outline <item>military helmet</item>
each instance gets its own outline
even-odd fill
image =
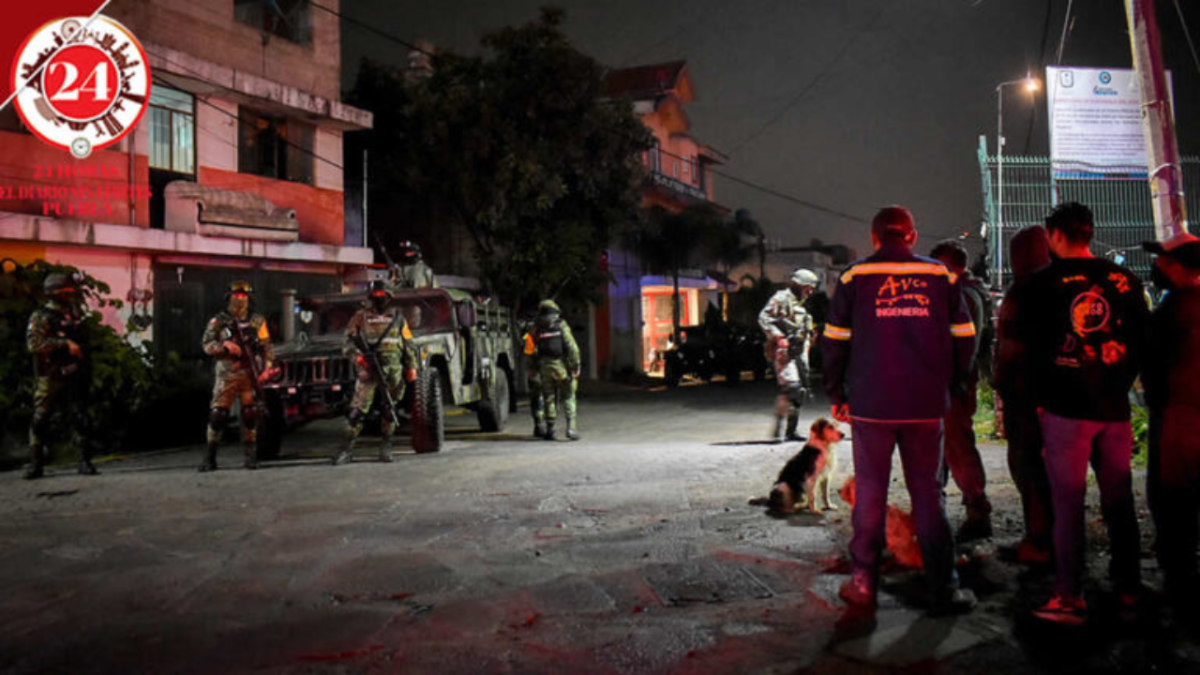
[[[391,293],[383,280],[374,280],[370,282],[368,289],[368,296],[372,297],[376,297],[381,295],[391,297]]]
[[[538,308],[539,314],[547,314],[554,313],[561,314],[561,309],[554,300],[547,299],[540,302]]]
[[[55,272],[47,275],[44,280],[43,285],[43,289],[46,294],[55,294],[65,292],[74,292],[78,287],[80,280],[78,274],[72,274]]]
[[[249,297],[253,297],[253,288],[249,282],[243,280],[239,280],[231,283],[226,295],[226,299],[237,293],[244,294]]]
[[[400,264],[413,264],[422,260],[422,255],[420,247],[414,242],[406,240],[399,244]]]
[[[819,278],[815,273],[807,269],[797,269],[791,276],[789,280],[789,284],[799,286],[806,286],[815,288],[819,283]]]

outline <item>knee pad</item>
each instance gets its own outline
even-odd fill
[[[362,423],[364,416],[363,412],[356,408],[352,408],[347,417],[347,421],[350,426],[357,426]]]
[[[248,406],[242,408],[241,415],[242,426],[246,429],[255,429],[259,416],[259,411],[257,406]]]
[[[229,410],[226,408],[217,408],[215,407],[210,410],[209,423],[210,427],[217,430],[223,429],[228,421],[229,415]]]

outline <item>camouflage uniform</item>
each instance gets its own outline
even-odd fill
[[[773,436],[778,439],[798,440],[797,429],[800,409],[808,395],[808,351],[814,335],[812,317],[804,307],[804,300],[791,287],[777,292],[759,314],[759,323],[767,338],[766,345],[768,361],[773,363],[779,392],[776,403]],[[816,283],[816,276],[806,270],[799,270],[793,275],[792,282],[798,286]],[[786,436],[781,433],[781,426],[786,418]]]
[[[397,405],[403,399],[406,388],[405,371],[415,370],[416,358],[412,345],[412,335],[404,318],[395,310],[380,311],[370,306],[357,311],[346,327],[347,351],[356,351],[349,337],[360,332],[368,345],[375,348],[375,355],[387,381],[385,385]],[[349,461],[357,440],[363,428],[365,417],[372,405],[379,383],[370,365],[363,357],[357,361],[357,379],[347,424],[348,443],[333,459],[333,464],[342,464]],[[391,443],[395,430],[395,423],[392,415],[385,411],[381,419],[383,438],[380,454],[381,461],[392,462]]]
[[[390,284],[398,288],[431,288],[435,286],[434,276],[431,268],[424,263],[422,254],[419,246],[411,241],[404,241],[399,244],[400,260],[390,266]]]
[[[261,315],[245,312],[241,318],[226,310],[218,314],[208,322],[202,338],[203,351],[215,359],[215,382],[210,409],[206,459],[200,468],[201,472],[216,469],[216,452],[234,401],[240,401],[243,433],[245,467],[249,469],[257,468],[256,444],[260,402],[256,400],[256,388],[253,376],[243,355],[234,356],[226,347],[226,343],[235,341],[235,326],[249,344],[244,345],[260,365],[260,373],[265,373],[272,367],[274,353],[265,319]]]
[[[46,457],[46,441],[52,416],[66,405],[80,399],[80,388],[84,386],[82,374],[83,356],[71,356],[70,346],[80,342],[83,314],[72,303],[54,295],[71,283],[66,275],[56,273],[47,276],[46,289],[50,297],[29,319],[26,336],[27,348],[33,357],[35,377],[33,413],[29,433],[30,463],[23,476],[28,479],[41,478]],[[85,476],[98,473],[90,461],[89,434],[79,428],[77,436],[80,452],[78,471]],[[86,415],[81,414],[72,416],[77,424],[86,422]]]
[[[569,325],[560,318],[561,311],[553,300],[545,300],[539,306],[539,313],[536,325],[531,335],[536,346],[537,364],[544,400],[547,440],[554,440],[557,415],[557,402],[561,399],[567,419],[567,435],[572,441],[579,438],[576,426],[577,411],[576,404],[576,390],[581,361],[579,349]]]

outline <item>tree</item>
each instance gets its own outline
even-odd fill
[[[711,204],[701,203],[689,207],[681,212],[672,212],[660,206],[654,206],[647,213],[640,226],[626,233],[625,246],[636,254],[645,270],[655,274],[670,275],[673,283],[673,338],[678,344],[681,328],[681,304],[679,298],[679,277],[683,270],[700,266],[715,260],[713,243],[722,240],[728,228]]]
[[[538,21],[502,29],[482,38],[482,56],[436,55],[431,76],[406,85],[400,73],[376,67],[363,69],[351,101],[381,114],[371,138],[372,158],[372,184],[379,176],[388,189],[406,193],[413,213],[448,235],[456,225],[470,237],[485,283],[516,307],[550,295],[568,301],[592,297],[606,278],[600,267],[601,256],[616,228],[637,220],[641,172],[640,153],[649,147],[649,134],[626,103],[605,99],[603,66],[571,45],[560,29],[564,15],[560,10],[544,9]]]

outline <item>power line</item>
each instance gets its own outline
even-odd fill
[[[759,137],[778,122],[814,88],[830,74],[833,69],[869,28],[873,27],[888,6],[884,3],[879,10],[871,20],[860,28],[850,40],[846,41],[835,56],[816,77],[812,79],[803,87],[774,115],[729,152],[731,157]]]
[[[1057,52],[1056,61],[1056,65],[1061,65],[1064,49],[1073,23],[1072,16],[1072,10],[1073,0],[1068,0],[1064,20],[1063,27]]]
[[[1180,4],[1178,0],[1174,0],[1174,5],[1180,20],[1186,40],[1190,49],[1193,60],[1197,68],[1200,73],[1200,56],[1197,55],[1196,47],[1193,41],[1182,11]]]
[[[869,221],[857,216],[812,202],[796,196],[785,193],[771,187],[756,183],[716,169],[711,168],[712,173],[733,182],[789,202],[814,210],[856,222],[867,224]],[[661,148],[657,150],[660,154],[690,162],[692,158],[681,156]]]
[[[310,0],[309,4],[314,7],[330,14],[348,23],[375,35],[406,47],[410,49],[433,57],[439,55],[429,50],[425,49],[385,31],[379,29],[371,25],[349,17],[333,9]]]
[[[146,48],[147,53],[161,59],[170,65],[188,72],[199,77],[207,78],[203,80],[206,84],[218,87],[226,91],[239,95],[245,95],[240,92],[215,82],[210,81],[205,74],[173,61],[167,56]],[[339,170],[345,169],[341,164],[325,157],[286,138],[280,138],[285,144],[327,164]],[[197,101],[226,116],[235,120],[240,124],[251,125],[250,120],[244,120],[239,115],[230,112],[214,104],[202,97],[195,97]],[[168,77],[172,74],[167,72]]]

